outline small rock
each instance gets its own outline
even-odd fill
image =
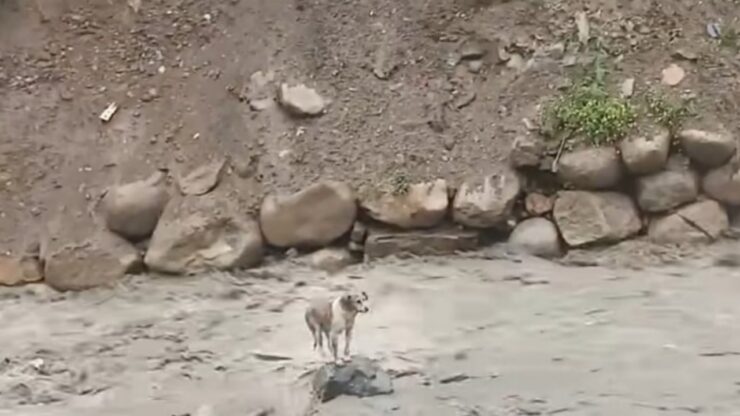
[[[518,71],[522,71],[525,67],[526,64],[522,56],[518,54],[512,54],[506,64],[507,67]]]
[[[203,195],[213,190],[218,185],[224,170],[226,164],[224,159],[220,159],[198,167],[189,174],[179,178],[178,183],[181,192],[185,195]]]
[[[517,225],[509,237],[508,244],[512,247],[519,249],[528,254],[535,256],[546,258],[559,257],[562,253],[562,249],[560,239],[557,228],[553,223],[544,218],[532,218],[524,221]]]
[[[633,93],[634,93],[635,79],[633,78],[628,78],[622,82],[620,89],[622,98],[628,98],[632,97]]]
[[[580,11],[575,14],[575,20],[577,28],[579,42],[583,45],[587,44],[590,39],[590,27],[586,13],[582,11]]]
[[[323,402],[327,402],[341,395],[346,395],[360,397],[369,397],[390,394],[394,392],[392,380],[389,374],[380,367],[376,362],[364,357],[353,357],[351,361],[343,365],[325,364],[315,373],[312,382],[313,393]]]
[[[707,167],[717,167],[725,163],[733,156],[736,151],[736,142],[734,137],[730,134],[726,132],[718,133],[692,129],[688,129],[678,132],[678,138],[684,150],[689,157],[696,162]]]
[[[275,103],[274,99],[270,98],[256,98],[254,99],[249,99],[248,103],[252,111],[256,111],[258,112],[267,110],[273,107]]]
[[[676,64],[672,64],[666,68],[662,72],[662,84],[670,86],[677,86],[685,77],[685,71],[681,67]]]
[[[514,205],[521,191],[521,182],[517,173],[507,169],[479,179],[463,182],[453,200],[452,213],[454,221],[462,225],[473,228],[490,228],[503,225],[510,219]]]
[[[155,173],[146,179],[122,185],[108,191],[101,201],[102,216],[108,229],[129,240],[135,242],[147,238],[152,234],[163,211],[170,197],[166,187],[166,174],[160,171]]]
[[[405,193],[395,194],[389,192],[366,197],[361,200],[361,206],[371,218],[383,223],[406,229],[434,227],[443,220],[447,212],[449,202],[447,184],[445,180],[439,179],[435,181],[413,184],[409,185]]]
[[[562,64],[564,67],[571,67],[576,65],[578,60],[577,56],[571,55],[567,56],[566,55],[563,59]]]
[[[565,43],[561,42],[557,42],[546,47],[545,50],[546,55],[551,57],[555,59],[561,59],[564,55],[566,50]]]
[[[346,183],[332,181],[323,181],[310,186],[299,192],[289,195],[268,195],[263,201],[260,212],[260,224],[266,240],[271,244],[278,247],[319,247],[327,245],[349,231],[355,220],[357,208],[354,192]]]
[[[651,221],[648,231],[649,238],[654,242],[663,244],[674,243],[688,243],[711,242],[720,237],[724,231],[729,228],[729,221],[727,213],[720,204],[712,200],[707,200],[692,204],[682,208],[673,214]]]
[[[707,24],[706,28],[707,34],[708,34],[710,38],[717,39],[721,37],[721,29],[718,23],[714,22],[711,22]]]
[[[396,255],[400,257],[411,255],[422,256],[452,255],[458,252],[474,250],[478,247],[479,240],[477,232],[454,230],[434,230],[394,232],[372,230],[365,243],[365,255],[370,260]]]
[[[14,286],[37,282],[43,280],[43,274],[38,259],[29,256],[13,257],[4,255],[0,255],[0,286]]]
[[[589,148],[566,153],[559,160],[557,174],[562,183],[573,185],[576,189],[597,190],[611,188],[619,184],[623,176],[623,170],[619,155],[614,148],[606,147]]]
[[[577,247],[597,243],[610,243],[617,242],[637,234],[643,226],[637,208],[634,203],[628,196],[614,192],[563,191],[558,194],[554,204],[553,215],[556,223],[566,243],[572,247]]]
[[[647,212],[654,213],[666,211],[696,200],[699,192],[698,176],[689,166],[683,167],[671,167],[667,170],[638,178],[636,182],[636,197],[639,207]]]
[[[677,49],[672,55],[673,58],[678,59],[682,59],[690,61],[696,61],[700,58],[699,57],[695,52],[689,50],[683,49]]]
[[[525,208],[527,212],[531,215],[536,216],[541,216],[546,214],[552,211],[554,202],[554,198],[538,193],[529,193],[525,198]]]
[[[456,374],[455,374],[443,377],[439,380],[440,384],[446,384],[457,383],[465,381],[471,378],[466,374],[462,373],[458,373]]]
[[[460,51],[460,55],[461,59],[466,60],[478,60],[482,58],[485,54],[485,50],[484,46],[480,41],[474,40],[467,40],[463,45]]]
[[[106,231],[99,231],[87,239],[67,243],[56,249],[46,249],[44,257],[44,272],[45,282],[53,288],[61,291],[74,290],[84,290],[101,286],[111,286],[127,274],[141,271],[142,267],[141,257],[137,250],[126,241],[117,236]]]
[[[634,174],[639,175],[654,173],[660,171],[665,165],[667,161],[671,142],[671,136],[668,129],[661,128],[656,131],[650,131],[644,134],[632,136],[623,140],[620,144],[620,149],[623,161],[628,171]]]
[[[224,270],[255,266],[261,262],[264,250],[262,236],[257,222],[242,213],[235,204],[228,200],[211,194],[202,196],[186,196],[170,202],[164,212],[151,239],[145,258],[146,265],[153,271],[171,274],[193,274],[211,270]]]
[[[310,255],[310,263],[313,268],[325,271],[328,273],[335,273],[357,262],[355,258],[349,250],[344,248],[324,248],[315,252]]]
[[[732,162],[712,170],[706,174],[702,182],[702,188],[705,193],[712,198],[723,203],[733,206],[740,206],[740,172]]]
[[[472,60],[468,62],[468,69],[471,73],[475,74],[479,73],[482,70],[483,66],[483,61],[481,60]]]
[[[545,148],[544,143],[540,140],[531,136],[517,136],[512,143],[512,148],[509,157],[510,164],[515,168],[532,167],[538,167]]]
[[[315,116],[320,115],[324,112],[326,105],[325,100],[313,89],[301,84],[294,86],[290,86],[285,83],[281,85],[278,96],[279,103],[290,113],[297,116]]]

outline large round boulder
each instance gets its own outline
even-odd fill
[[[186,196],[170,202],[167,207],[151,239],[145,258],[146,265],[153,271],[171,274],[193,274],[211,270],[224,270],[255,266],[263,259],[263,241],[257,221],[244,214],[229,199],[210,194],[202,196]]]
[[[630,173],[637,175],[644,175],[658,172],[665,166],[668,158],[671,141],[671,136],[669,130],[664,128],[654,130],[650,130],[646,132],[626,138],[620,144],[620,152],[625,166]]]
[[[342,182],[330,181],[322,181],[290,195],[268,195],[263,201],[260,212],[260,225],[267,242],[278,247],[319,247],[327,245],[349,231],[354,223],[357,212],[357,205],[354,193],[349,185]]]
[[[679,132],[678,137],[683,148],[686,153],[691,159],[700,164],[707,167],[717,167],[727,162],[733,155],[736,151],[736,142],[734,137],[730,134],[726,132],[713,132],[694,129],[687,129]]]
[[[109,190],[103,198],[101,202],[102,215],[106,225],[109,230],[131,241],[137,241],[147,238],[152,234],[163,211],[170,197],[166,187],[166,174],[160,171],[155,173],[146,179],[121,185]]]
[[[521,182],[517,173],[508,169],[483,177],[466,181],[460,186],[453,201],[452,214],[454,221],[462,225],[473,228],[490,228],[503,225],[510,219],[514,205],[521,192]]]
[[[615,149],[608,147],[601,147],[597,148],[588,148],[567,153],[562,156],[558,162],[558,177],[562,182],[584,190],[600,190],[612,188],[619,184],[623,176],[623,170],[620,158]]]
[[[552,222],[544,218],[537,217],[525,220],[516,226],[510,235],[508,242],[510,246],[531,255],[546,258],[551,258],[560,256],[563,252],[557,228]]]
[[[637,234],[642,227],[639,212],[632,199],[625,195],[613,192],[562,191],[557,195],[553,213],[555,221],[565,242],[571,247],[575,247],[598,243],[612,243],[620,241]]]
[[[361,198],[361,206],[368,215],[377,221],[404,229],[427,228],[435,226],[443,220],[447,212],[449,203],[448,188],[445,180],[439,179],[434,181],[412,184],[403,192],[387,192],[369,193]]]

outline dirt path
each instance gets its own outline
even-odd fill
[[[370,292],[372,312],[359,320],[354,352],[382,360],[384,367],[408,375],[396,380],[396,394],[373,399],[340,398],[318,410],[320,415],[356,414],[452,415],[523,414],[626,415],[737,414],[740,361],[738,272],[698,262],[635,272],[597,268],[569,268],[542,261],[505,256],[501,259],[425,259],[360,266],[330,278],[294,265],[241,277],[217,275],[188,279],[130,281],[115,290],[62,295],[49,292],[42,287],[3,291],[0,309],[2,349],[0,383],[0,414],[33,416],[52,415],[241,415],[275,404],[280,414],[298,414],[306,404],[305,379],[299,376],[317,365],[301,315],[305,297],[353,286]],[[443,383],[443,379],[458,375],[465,380]]]

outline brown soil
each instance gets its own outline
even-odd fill
[[[158,167],[167,167],[176,175],[214,158],[229,156],[232,167],[223,187],[252,209],[266,190],[297,188],[320,177],[348,179],[356,186],[377,184],[399,175],[408,180],[441,177],[453,180],[500,166],[513,138],[536,122],[542,106],[578,68],[567,67],[550,46],[575,39],[574,13],[587,5],[592,34],[616,57],[611,76],[616,86],[626,77],[636,77],[638,92],[659,81],[661,70],[676,59],[671,56],[679,48],[698,54],[697,62],[678,60],[688,74],[679,91],[698,96],[698,108],[734,129],[738,107],[737,50],[732,31],[740,11],[734,1],[577,1],[573,2],[436,0],[350,2],[323,0],[286,2],[163,0],[143,0],[137,14],[125,1],[62,0],[0,1],[0,241],[4,250],[17,250],[31,230],[55,216],[84,216],[108,185],[144,177]],[[274,73],[275,81],[260,94],[272,96],[276,85],[282,81],[307,83],[332,101],[328,114],[315,120],[294,120],[275,108],[255,113],[242,98],[251,93],[250,76],[256,72]],[[487,52],[480,73],[470,72],[465,61],[453,66],[468,40],[479,41]],[[499,63],[497,50],[502,47],[532,62],[524,72]],[[110,123],[102,124],[97,115],[112,101],[121,107]],[[724,34],[722,42],[708,38],[705,24],[719,21]]]
[[[251,210],[267,190],[295,189],[322,177],[346,179],[359,188],[401,176],[409,180],[442,177],[453,181],[501,166],[514,137],[530,130],[542,107],[579,68],[565,66],[553,44],[575,40],[574,12],[587,8],[592,32],[612,54],[610,80],[616,88],[626,77],[635,77],[638,93],[659,84],[662,69],[675,61],[688,72],[685,80],[669,93],[695,96],[703,122],[720,122],[738,134],[738,46],[731,30],[740,14],[737,2],[724,0],[621,1],[375,0],[362,2],[337,0],[142,0],[138,14],[124,1],[78,0],[0,0],[0,250],[16,251],[50,219],[85,217],[108,186],[141,178],[164,166],[176,176],[214,158],[229,157],[231,167],[218,191],[232,194]],[[15,415],[117,414],[164,415],[236,415],[264,404],[300,408],[305,395],[294,391],[296,376],[316,365],[300,315],[303,297],[359,283],[380,301],[357,339],[358,351],[382,360],[386,368],[421,371],[399,381],[397,394],[377,401],[338,400],[322,414],[657,414],[729,414],[737,408],[735,354],[736,278],[725,268],[703,269],[707,264],[635,271],[633,255],[673,261],[677,251],[639,247],[604,253],[605,268],[574,269],[531,261],[465,259],[383,263],[347,272],[366,276],[362,283],[340,276],[332,279],[285,264],[269,281],[221,275],[191,279],[124,282],[118,290],[61,295],[39,286],[1,291],[0,407]],[[243,98],[254,94],[249,80],[256,71],[276,74],[264,95],[282,81],[307,83],[332,101],[327,114],[315,119],[292,119],[276,108],[253,112]],[[481,71],[474,74],[458,56],[470,39],[480,41],[487,53]],[[524,71],[498,62],[501,46],[531,62]],[[460,371],[472,377],[468,384],[436,385],[436,379]],[[288,363],[259,362],[252,350],[284,353]],[[112,101],[121,107],[110,123],[101,123],[97,116]],[[595,256],[572,252],[565,263],[592,265]],[[708,22],[720,22],[723,40],[710,39],[705,31]],[[697,61],[674,58],[677,48],[697,54]],[[285,382],[285,390],[266,386]],[[297,279],[308,284],[298,292]]]

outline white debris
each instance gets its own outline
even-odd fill
[[[104,111],[100,114],[99,118],[104,122],[109,122],[117,111],[118,109],[118,105],[114,102],[108,105]]]

